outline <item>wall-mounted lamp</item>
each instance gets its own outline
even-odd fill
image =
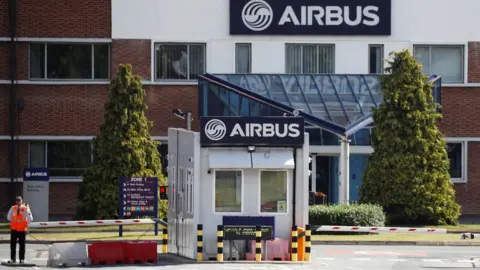
[[[251,153],[255,151],[256,149],[256,147],[254,146],[248,146],[247,149],[248,152]]]

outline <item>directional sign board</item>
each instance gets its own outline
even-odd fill
[[[158,178],[156,177],[130,178],[126,177],[120,177],[120,198],[119,196],[120,203],[120,218],[126,218],[147,217],[158,218]],[[123,236],[123,231],[122,226],[119,226],[119,236]],[[155,224],[155,235],[158,235],[158,224]]]
[[[120,205],[122,214],[125,218],[149,216],[153,217],[157,217],[158,213],[157,209],[158,207],[158,178],[154,177],[140,178],[128,178],[122,177],[120,180]]]

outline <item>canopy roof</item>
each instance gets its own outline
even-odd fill
[[[347,136],[362,128],[367,126],[373,122],[371,111],[373,107],[378,107],[382,101],[382,96],[380,90],[380,75],[300,74],[205,74],[200,76],[200,80],[204,79],[221,87],[230,89],[243,96],[254,99],[281,111],[291,114],[294,110],[298,110],[308,124],[322,128],[341,136]],[[440,77],[431,76],[431,80],[436,81],[435,85],[437,89],[433,95],[440,95]],[[436,97],[436,101],[441,99]]]

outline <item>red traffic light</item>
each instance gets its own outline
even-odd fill
[[[167,192],[167,186],[160,186],[159,191],[160,189],[160,200],[166,200],[168,199]]]

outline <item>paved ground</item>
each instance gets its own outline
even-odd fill
[[[301,265],[283,264],[243,264],[238,263],[224,264],[166,264],[138,266],[106,267],[102,269],[121,269],[129,270],[138,269],[147,270],[151,269],[194,270],[200,270],[204,269],[213,270],[228,269],[232,270],[253,269],[261,270],[276,269],[294,269],[307,270],[311,269],[334,270],[398,270],[403,269],[407,270],[446,269],[459,269],[480,267],[480,247],[448,247],[396,246],[338,246],[330,245],[326,246],[313,246],[312,262]],[[32,270],[37,269],[45,269],[47,258],[47,247],[43,245],[27,245],[27,261],[38,264],[35,268],[20,267],[20,269]],[[0,261],[8,260],[9,254],[9,245],[0,245]],[[9,267],[0,266],[0,269],[9,269]],[[73,269],[83,269],[81,268],[69,268]]]

